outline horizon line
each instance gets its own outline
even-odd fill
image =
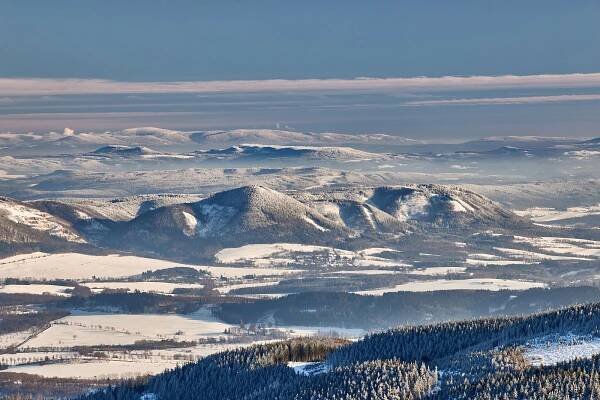
[[[600,72],[587,73],[483,76],[485,75],[427,77],[427,76],[384,78],[360,77],[349,79],[330,78],[296,79],[239,80],[185,81],[121,81],[106,79],[66,78],[0,78],[0,96],[82,95],[87,94],[156,94],[179,93],[221,93],[278,92],[293,91],[304,92],[335,91],[437,91],[524,88],[569,88],[600,87]]]

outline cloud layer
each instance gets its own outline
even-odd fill
[[[509,97],[487,98],[471,98],[453,99],[435,100],[413,101],[404,103],[404,105],[411,106],[436,106],[459,105],[508,105],[513,104],[517,105],[522,104],[552,103],[584,101],[595,101],[600,100],[600,94],[576,94],[572,95],[531,96]]]
[[[46,95],[83,94],[154,93],[215,93],[310,91],[363,91],[404,90],[409,91],[428,90],[428,91],[493,89],[506,88],[567,88],[600,87],[600,73],[583,74],[529,75],[481,76],[459,77],[455,76],[435,77],[331,79],[279,80],[192,81],[182,82],[126,82],[92,79],[54,79],[34,78],[18,79],[4,78],[0,79],[0,96]]]

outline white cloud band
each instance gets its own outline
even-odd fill
[[[561,88],[600,87],[600,73],[581,74],[532,75],[520,76],[513,75],[497,76],[481,76],[459,77],[454,76],[438,77],[334,79],[274,80],[158,82],[122,82],[109,80],[89,79],[2,78],[0,78],[0,96],[45,95],[78,94],[157,93],[202,93],[304,91],[353,90],[358,91],[379,90],[405,90],[409,91],[428,90],[466,90],[508,88]]]
[[[514,104],[518,105],[523,104],[551,103],[583,101],[596,101],[600,100],[600,94],[576,94],[574,95],[562,95],[540,96],[507,97],[489,98],[476,98],[454,99],[412,101],[402,104],[408,106],[430,106],[473,105],[507,105]]]

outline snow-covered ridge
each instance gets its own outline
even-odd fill
[[[313,159],[332,160],[369,160],[381,158],[382,154],[377,154],[355,149],[350,147],[330,146],[323,147],[313,146],[306,146],[250,144],[242,144],[222,149],[213,149],[196,153],[200,155],[227,156],[236,157],[257,157],[274,158],[297,157],[305,157]]]
[[[384,143],[405,145],[422,143],[419,141],[386,134],[357,134],[359,135],[325,132],[327,133],[304,132],[264,129],[237,129],[226,131],[211,131],[197,132],[192,135],[192,139],[200,144],[215,145],[249,143],[255,143],[273,145],[287,145],[298,144],[303,145],[351,143]]]
[[[90,153],[87,153],[87,155],[103,156],[109,156],[113,155],[120,156],[139,156],[155,154],[159,153],[147,147],[141,146],[136,146],[114,145],[108,145],[99,148]]]
[[[0,212],[5,218],[14,223],[37,231],[45,232],[52,236],[73,242],[82,243],[86,241],[64,224],[60,222],[52,215],[20,203],[4,198],[0,198]]]
[[[169,205],[151,210],[120,224],[113,234],[107,235],[108,245],[127,250],[150,250],[164,255],[197,254],[202,257],[211,257],[220,249],[256,244],[289,243],[316,246],[334,246],[363,237],[377,238],[381,240],[395,240],[416,231],[434,231],[439,228],[461,230],[467,228],[524,226],[530,223],[483,197],[460,188],[435,185],[404,185],[406,186],[323,191],[319,192],[279,192],[263,186],[246,186],[221,192],[195,202]]]
[[[328,145],[344,143],[409,145],[422,143],[418,141],[386,134],[356,134],[302,132],[266,129],[240,129],[225,131],[183,131],[152,127],[135,127],[116,131],[80,132],[67,128],[61,131],[12,133],[14,132],[0,132],[0,146],[17,149],[53,149],[78,148],[92,150],[91,146],[105,145],[173,147],[179,147],[193,144],[205,146],[220,146],[237,145],[241,143],[255,143],[273,145]]]

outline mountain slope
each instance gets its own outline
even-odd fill
[[[211,156],[215,157],[263,159],[267,159],[304,158],[316,160],[336,160],[340,161],[349,160],[368,160],[379,159],[386,156],[385,155],[366,152],[349,147],[338,147],[292,146],[271,145],[249,144],[242,144],[222,149],[215,149],[196,152],[197,155]]]
[[[87,242],[67,221],[26,204],[0,196],[0,254],[12,254],[20,251],[41,250],[53,251],[79,247]]]
[[[600,322],[600,303],[586,305],[578,305],[555,311],[524,317],[485,319],[404,327],[369,335],[355,342],[307,339],[299,339],[223,352],[151,378],[144,383],[132,382],[93,393],[83,397],[90,400],[155,398],[164,400],[196,398],[200,396],[217,400],[222,399],[290,400],[361,399],[397,400],[402,399],[487,399],[491,400],[510,399],[595,399],[600,391],[597,375],[600,371],[600,356],[593,352],[584,359],[577,359],[577,352],[566,362],[548,366],[531,364],[526,351],[532,342],[541,341],[544,347],[569,346],[567,342],[559,343],[566,337],[576,337],[577,345],[598,339],[597,333]],[[319,367],[308,373],[299,373],[293,368],[300,363]]]
[[[149,155],[158,154],[158,152],[143,146],[135,146],[113,145],[108,145],[99,148],[89,153],[84,154],[90,156],[103,156],[108,157],[112,156],[123,157],[137,157],[145,155]]]
[[[5,234],[5,239],[15,243],[50,240],[80,244],[86,242],[114,249],[151,253],[171,258],[192,260],[209,259],[222,248],[265,243],[292,243],[341,247],[364,246],[366,240],[371,247],[393,245],[410,234],[443,235],[448,233],[463,236],[489,229],[505,229],[511,231],[532,227],[531,223],[482,196],[459,187],[420,184],[401,186],[283,193],[261,186],[246,186],[217,193],[207,198],[190,202],[195,196],[146,196],[102,202],[98,200],[63,201],[45,200],[28,203],[21,203],[7,199],[0,202],[0,212],[5,221],[5,228],[17,226],[20,232],[35,233],[36,239]]]
[[[351,216],[354,221],[360,220],[362,213],[363,226],[368,225],[383,227],[387,229],[416,228],[433,229],[437,226],[466,227],[471,225],[508,226],[522,226],[527,223],[525,219],[521,218],[485,197],[459,187],[427,184],[391,186],[319,193],[309,195],[301,194],[306,202],[330,211],[327,215],[339,214],[340,218],[352,224]],[[331,212],[332,206],[337,212]]]
[[[183,251],[187,254],[204,255],[208,249],[252,243],[285,242],[308,243],[329,243],[349,236],[349,230],[343,226],[335,223],[299,201],[285,194],[259,186],[247,186],[240,188],[221,192],[201,201],[158,208],[142,214],[131,221],[119,224],[114,236],[114,244],[127,243],[130,248],[149,248],[148,244],[158,251],[165,251],[171,255]]]
[[[407,145],[420,143],[419,141],[385,134],[361,134],[357,135],[336,133],[324,133],[304,132],[264,129],[238,129],[226,131],[210,131],[196,132],[191,135],[191,139],[200,144],[213,146],[214,145],[237,145],[241,143],[255,143],[269,145],[291,145],[295,144],[306,145],[321,145],[345,143],[386,144]]]
[[[211,257],[219,248],[236,247],[248,244],[285,242],[308,244],[351,245],[352,241],[365,236],[382,243],[389,239],[394,240],[415,231],[424,231],[433,234],[439,229],[452,230],[458,234],[483,228],[510,228],[527,226],[528,222],[480,195],[459,188],[435,185],[408,185],[400,187],[385,187],[308,193],[300,192],[282,193],[260,186],[248,186],[217,193],[210,197],[193,203],[173,204],[143,212],[132,220],[115,223],[107,237],[105,245],[132,250],[150,251],[169,256],[184,257]]]

